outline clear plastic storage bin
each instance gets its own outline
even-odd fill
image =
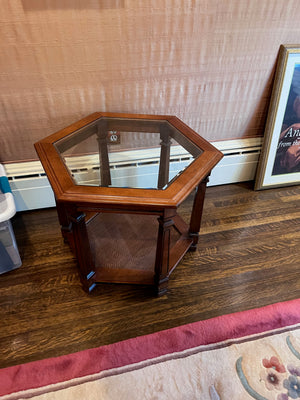
[[[0,274],[4,273],[17,268],[20,267],[22,263],[20,257],[12,226],[10,220],[15,214],[16,212],[15,204],[8,180],[6,176],[5,171],[2,165],[0,163]]]

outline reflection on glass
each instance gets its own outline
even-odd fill
[[[198,157],[202,154],[202,150],[193,143],[174,127],[164,120],[149,120],[113,118],[101,118],[96,121],[54,143],[56,148],[63,160],[76,185],[94,186],[165,189],[175,177],[179,174]]]

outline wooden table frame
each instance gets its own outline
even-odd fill
[[[57,206],[57,210],[63,236],[76,254],[81,282],[85,291],[90,292],[98,282],[111,282],[149,284],[153,285],[157,294],[162,296],[167,290],[169,276],[187,251],[196,249],[201,222],[206,186],[211,169],[217,164],[222,157],[222,153],[177,118],[173,116],[100,113],[95,113],[36,143],[35,147],[54,192]],[[57,141],[103,117],[114,118],[121,118],[130,125],[131,120],[147,119],[155,121],[159,120],[166,121],[183,135],[178,139],[191,143],[201,149],[201,154],[178,176],[164,190],[85,186],[76,185],[66,167],[55,145]],[[158,220],[155,264],[152,271],[145,273],[124,270],[112,271],[102,271],[94,268],[90,245],[87,232],[87,223],[99,213],[120,213],[144,215],[156,215]],[[167,133],[161,132],[161,152],[160,171],[158,181],[158,188],[162,188],[167,184],[169,151],[169,141]],[[195,189],[195,196],[189,224],[185,223],[177,213],[177,208]],[[107,156],[104,146],[99,145],[100,149],[99,156],[103,174],[102,178],[107,186],[110,182],[109,171],[104,167],[107,162]],[[175,228],[180,235],[179,239],[171,249],[170,243],[170,230]],[[103,140],[100,128],[98,137],[99,141]]]

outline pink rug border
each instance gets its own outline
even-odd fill
[[[89,375],[102,371],[135,363],[160,356],[181,351],[202,345],[221,342],[225,340],[238,338],[300,323],[300,298],[263,307],[221,316],[173,328],[148,335],[138,337],[120,342],[59,357],[51,358],[11,367],[0,369],[0,396],[28,389],[32,389]]]

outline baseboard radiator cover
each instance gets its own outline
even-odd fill
[[[262,138],[249,138],[245,139],[213,142],[212,144],[224,154],[223,158],[213,170],[210,177],[208,186],[213,186],[248,181],[254,180],[262,143]],[[41,164],[38,160],[33,162],[9,163],[4,165],[14,197],[17,211],[24,211],[51,207],[55,206],[55,200],[51,187]],[[151,179],[151,172],[158,168],[159,158],[159,153],[156,154],[151,151],[151,155],[145,153],[142,162],[135,163],[131,161],[129,166],[124,160],[117,160],[113,163],[111,172],[113,178],[115,172],[122,169],[122,177],[127,174],[129,178],[133,175],[132,170],[139,167],[140,175],[139,179],[142,183],[146,179]],[[72,168],[72,173],[77,175],[77,179],[88,182],[95,182],[98,173],[96,165],[97,161],[96,157],[90,157],[84,164],[80,161],[76,166],[76,159]],[[170,169],[174,176],[186,165],[188,155],[186,154],[177,154],[171,162]]]

